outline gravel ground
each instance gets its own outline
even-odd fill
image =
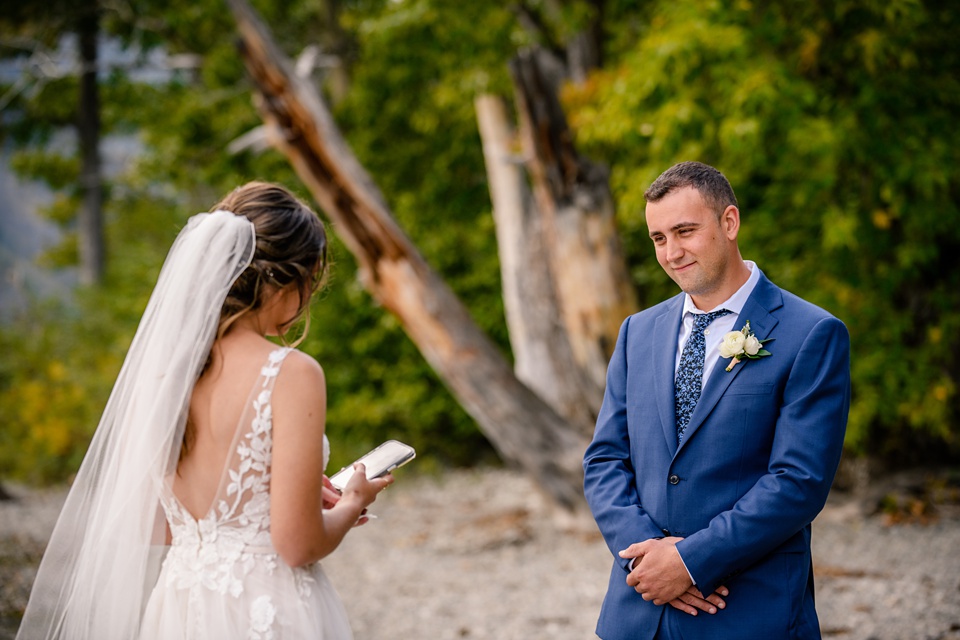
[[[372,509],[379,519],[351,533],[338,551],[323,563],[347,606],[357,640],[399,637],[511,640],[582,640],[594,637],[593,630],[606,583],[610,557],[590,517],[584,514],[571,516],[556,512],[522,475],[503,470],[449,472],[437,477],[416,477],[400,471],[397,484],[384,493]],[[960,515],[946,508],[931,522],[888,525],[881,516],[868,514],[863,501],[835,491],[813,529],[818,608],[824,637],[845,640],[960,640]],[[0,638],[12,638],[42,549],[62,501],[63,491],[36,492],[13,486],[17,502],[0,503]]]

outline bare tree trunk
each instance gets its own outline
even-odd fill
[[[595,389],[573,356],[573,350],[559,311],[555,281],[549,266],[551,251],[544,232],[544,222],[528,187],[522,159],[510,150],[516,147],[516,134],[509,120],[505,104],[500,98],[488,95],[476,98],[475,105],[495,218],[505,313],[514,359],[514,370],[519,378],[585,435],[591,435],[599,405],[599,397],[588,394]]]
[[[411,339],[504,458],[519,465],[558,503],[570,508],[582,502],[581,459],[587,441],[538,396],[520,382],[493,343],[479,330],[455,295],[428,265],[397,225],[376,186],[349,149],[335,125],[329,111],[311,85],[293,75],[289,61],[277,50],[264,26],[245,0],[228,0],[240,28],[242,54],[257,91],[256,102],[277,146],[286,156],[326,213],[334,220],[339,234],[357,259],[365,285],[375,298],[398,317]]]
[[[514,134],[502,102],[486,95],[475,102],[497,227],[505,307],[518,376],[589,436],[602,398],[607,365],[622,319],[638,308],[614,222],[614,209],[605,169],[577,155],[557,94],[563,82],[583,82],[590,71],[600,66],[604,0],[592,0],[593,12],[589,26],[562,44],[553,39],[551,24],[561,21],[562,1],[548,0],[535,6],[521,1],[512,5],[519,22],[544,45],[527,50],[510,63],[521,133]],[[522,164],[527,169],[535,196],[531,198]],[[521,145],[522,155],[512,150]]]
[[[523,154],[533,187],[537,208],[541,214],[561,318],[572,347],[575,360],[593,386],[583,391],[598,409],[605,382],[606,367],[623,319],[638,309],[637,297],[630,279],[615,223],[615,211],[606,168],[577,154],[557,93],[565,71],[558,68],[553,58],[535,48],[520,54],[511,62]]]
[[[82,201],[78,217],[78,233],[80,264],[80,281],[85,284],[97,284],[102,280],[105,266],[105,256],[102,215],[103,199],[103,186],[99,145],[101,132],[99,88],[97,78],[98,57],[99,11],[94,2],[90,7],[84,9],[78,21],[78,31],[82,68],[80,80],[80,93],[77,126],[81,160],[80,180]]]

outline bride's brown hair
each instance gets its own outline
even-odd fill
[[[233,284],[222,307],[218,329],[218,338],[223,336],[234,322],[245,314],[260,308],[271,293],[295,283],[300,296],[300,303],[297,313],[285,324],[290,325],[303,317],[309,318],[307,311],[311,296],[321,285],[327,269],[327,240],[322,221],[308,206],[282,186],[264,182],[250,182],[237,188],[212,207],[210,211],[225,210],[249,219],[255,227],[256,243],[253,260]]]
[[[328,268],[327,239],[323,224],[315,212],[285,188],[276,184],[254,181],[236,188],[212,207],[210,211],[224,210],[246,218],[254,225],[256,240],[252,261],[231,286],[220,312],[217,334],[217,340],[223,337],[240,317],[261,307],[269,295],[292,284],[296,286],[301,300],[296,314],[284,325],[289,326],[304,318],[305,326],[301,336],[290,345],[295,346],[305,337],[309,322],[308,308],[312,295],[322,284]],[[194,428],[188,418],[180,456],[181,460],[189,452],[195,436]],[[212,361],[212,350],[200,374],[208,369]],[[287,345],[285,335],[280,338]]]

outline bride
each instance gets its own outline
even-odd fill
[[[208,212],[191,218],[171,249],[99,425],[45,553],[17,639],[162,640],[191,639],[340,639],[352,637],[344,608],[318,561],[335,550],[350,528],[365,521],[366,507],[393,481],[392,476],[371,480],[356,472],[340,496],[323,474],[330,453],[324,429],[326,404],[324,372],[312,358],[290,347],[278,347],[265,336],[283,336],[303,317],[326,268],[326,239],[320,219],[283,187],[254,181],[236,189]]]

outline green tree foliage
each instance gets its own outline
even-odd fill
[[[116,192],[109,208],[108,242],[113,255],[102,287],[78,289],[72,299],[37,300],[0,330],[0,421],[0,474],[40,483],[64,480],[77,469],[103,409],[150,292],[150,284],[156,280],[164,256],[183,220],[171,199],[128,197]],[[136,209],[137,215],[125,215]]]
[[[960,249],[957,138],[951,117],[958,111],[957,9],[937,0],[784,0],[768,3],[739,0],[610,0],[604,4],[605,68],[565,96],[581,152],[610,164],[623,235],[643,303],[652,304],[676,291],[654,259],[643,221],[643,190],[666,166],[683,159],[700,159],[722,168],[738,191],[744,216],[743,249],[778,283],[834,312],[849,325],[854,343],[854,400],[847,446],[854,452],[885,451],[917,442],[957,448],[960,273],[952,266]],[[200,67],[174,72],[164,84],[137,82],[125,68],[101,76],[105,133],[135,133],[144,152],[111,181],[106,209],[108,269],[103,287],[76,291],[73,300],[38,303],[0,333],[0,474],[57,481],[75,469],[94,428],[168,247],[188,216],[207,208],[233,186],[255,177],[282,182],[307,195],[282,157],[274,151],[227,153],[230,143],[260,124],[235,46],[234,25],[221,0],[136,0],[104,6],[103,29],[130,44],[198,55]],[[586,22],[598,2],[526,2],[544,29],[536,37],[522,28],[513,3],[440,0],[260,0],[254,3],[292,58],[310,43],[329,42],[332,16],[339,16],[336,53],[350,73],[350,86],[336,101],[336,116],[353,148],[380,186],[404,229],[506,353],[509,347],[502,309],[495,241],[473,102],[478,91],[510,95],[505,63],[516,50],[538,38],[555,45]],[[329,429],[338,465],[387,437],[403,437],[438,464],[463,464],[493,456],[489,447],[392,318],[365,293],[348,250],[334,240],[335,264],[329,287],[313,305],[310,335],[301,346],[324,365],[329,387]],[[73,117],[77,80],[66,77],[21,95],[3,110],[3,135],[24,145],[14,164],[21,175],[45,179],[59,194],[50,215],[69,221],[78,163],[68,155],[53,159],[44,143]],[[48,264],[66,264],[75,258],[68,244]],[[48,24],[44,42],[54,44],[60,32]],[[1,20],[0,35],[13,33]]]
[[[503,315],[494,229],[472,97],[492,87],[506,89],[506,60],[511,50],[512,15],[485,3],[456,3],[443,0],[372,4],[344,14],[344,24],[357,36],[358,50],[351,90],[335,114],[356,153],[376,180],[402,226],[433,267],[437,269],[466,304],[479,325],[508,351],[509,347]],[[455,403],[391,316],[360,304],[368,297],[356,282],[343,282],[354,270],[340,264],[329,297],[348,295],[349,304],[320,306],[351,320],[345,324],[331,321],[329,330],[346,331],[350,347],[335,355],[330,348],[341,340],[327,342],[319,329],[311,332],[321,339],[316,348],[333,370],[327,375],[343,382],[341,397],[331,405],[331,421],[355,429],[359,420],[367,424],[364,431],[380,439],[395,429],[443,461],[456,464],[471,463],[479,450],[481,460],[492,453],[467,414]]]
[[[643,226],[643,190],[663,170],[679,160],[700,159],[723,170],[737,189],[744,221],[742,250],[778,283],[832,311],[850,327],[853,344],[853,400],[846,446],[853,451],[909,456],[908,451],[960,452],[957,380],[960,375],[960,317],[957,313],[960,274],[953,265],[959,248],[960,138],[951,124],[960,110],[960,65],[952,37],[960,25],[956,7],[944,2],[852,0],[841,2],[672,0],[650,3],[644,22],[636,23],[636,39],[614,39],[613,64],[585,87],[567,94],[579,140],[593,156],[609,159],[636,278],[648,305],[676,290],[658,268]]]
[[[0,333],[10,356],[0,367],[0,409],[9,428],[2,433],[2,473],[39,480],[57,480],[74,470],[96,423],[167,248],[189,215],[207,209],[222,193],[251,178],[279,181],[306,195],[279,153],[225,152],[231,142],[260,124],[236,48],[232,19],[220,1],[157,3],[143,1],[133,8],[137,18],[126,23],[116,14],[114,32],[141,46],[162,44],[168,54],[199,54],[202,64],[194,71],[176,73],[165,84],[137,84],[122,69],[105,79],[104,108],[109,131],[134,131],[144,146],[142,155],[122,175],[114,177],[107,215],[110,268],[102,288],[77,291],[76,302],[40,303]],[[503,61],[510,48],[508,13],[458,9],[453,3],[422,3],[406,6],[380,2],[351,4],[342,19],[360,48],[340,52],[344,62],[358,66],[349,97],[339,111],[350,138],[416,243],[470,306],[478,321],[508,350],[500,300],[497,260],[480,148],[472,111],[472,92],[487,85],[486,75],[504,74]],[[494,453],[391,316],[375,304],[357,281],[355,263],[336,240],[330,287],[313,306],[311,334],[300,347],[318,358],[328,372],[329,432],[335,445],[334,467],[388,437],[402,437],[420,450],[423,464],[465,464],[492,459]],[[21,175],[44,179],[56,190],[76,182],[76,163],[71,157],[55,158],[43,145],[53,130],[69,122],[76,83],[67,78],[20,99],[12,108],[24,148],[16,162]],[[291,58],[306,45],[323,40],[329,14],[320,3],[256,3]],[[63,266],[76,257],[69,244],[54,252]],[[67,221],[76,204],[62,198],[59,217]],[[62,109],[58,119],[43,109]],[[475,53],[472,71],[462,73]]]

